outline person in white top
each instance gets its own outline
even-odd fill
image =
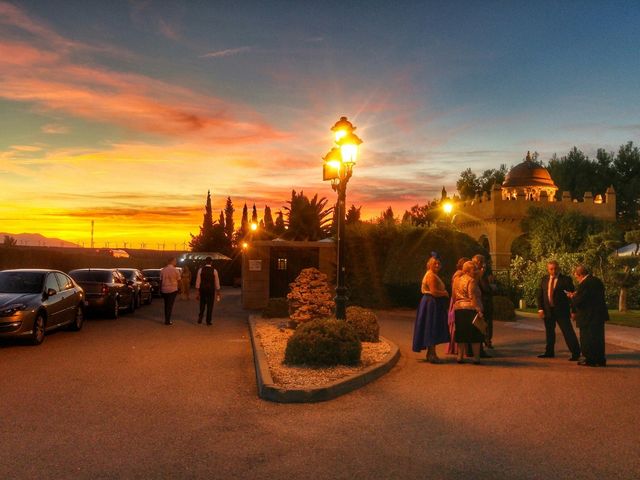
[[[176,267],[176,258],[172,257],[168,261],[167,265],[162,269],[160,273],[161,293],[164,300],[164,321],[165,325],[172,325],[171,317],[173,308],[178,292],[178,288],[181,276],[180,273]]]
[[[212,266],[213,261],[211,257],[205,258],[205,265],[198,270],[196,278],[196,288],[197,292],[196,299],[200,301],[200,306],[198,318],[198,323],[201,324],[206,309],[206,319],[208,327],[212,325],[212,314],[214,303],[214,294],[217,294],[217,301],[220,301],[220,284],[217,270]]]

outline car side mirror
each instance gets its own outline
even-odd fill
[[[134,281],[130,280],[127,280],[126,284],[130,286],[133,286],[134,285]]]
[[[44,297],[47,298],[48,298],[56,295],[57,291],[55,289],[51,288],[50,288],[45,292]]]

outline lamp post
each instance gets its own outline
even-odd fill
[[[334,133],[335,146],[324,156],[323,173],[323,181],[331,181],[332,189],[338,193],[338,201],[336,205],[338,222],[337,233],[337,271],[336,294],[335,300],[336,306],[335,314],[337,319],[342,320],[346,319],[346,307],[345,264],[345,228],[346,194],[347,184],[352,175],[354,166],[356,162],[359,146],[363,142],[354,132],[356,128],[343,115],[330,130]]]

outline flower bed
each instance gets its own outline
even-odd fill
[[[287,319],[257,319],[256,324],[256,332],[268,361],[270,373],[275,384],[287,388],[299,388],[321,386],[359,372],[372,365],[382,361],[391,353],[391,346],[382,339],[377,343],[362,342],[362,349],[360,365],[352,366],[317,367],[291,366],[283,364],[287,341],[294,331],[286,327]]]

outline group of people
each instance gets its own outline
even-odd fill
[[[421,286],[422,296],[417,312],[413,337],[413,351],[420,352],[426,349],[426,360],[431,363],[442,363],[436,352],[436,345],[448,344],[447,353],[457,355],[457,363],[465,363],[465,357],[472,357],[473,364],[481,364],[481,358],[491,358],[484,348],[493,349],[493,304],[492,297],[496,288],[493,277],[483,255],[475,255],[472,259],[462,258],[457,262],[457,269],[452,278],[450,295],[439,275],[442,265],[437,253],[432,252]],[[602,281],[595,277],[582,265],[576,266],[573,273],[577,283],[576,289],[571,278],[560,273],[558,262],[554,260],[547,264],[548,274],[541,281],[538,299],[539,317],[544,320],[546,335],[546,350],[538,358],[553,358],[555,354],[555,326],[559,325],[571,354],[570,360],[584,366],[600,367],[606,366],[604,339],[604,322],[608,320],[608,313]],[[574,319],[580,331],[580,341],[576,335],[570,320]]]
[[[160,273],[161,294],[164,301],[164,325],[173,325],[171,318],[175,301],[181,289],[184,298],[188,300],[191,283],[191,274],[188,268],[184,268],[180,271],[176,266],[177,261],[175,257],[171,257]],[[212,318],[214,303],[221,300],[219,275],[217,271],[213,266],[213,257],[206,257],[205,263],[197,272],[195,286],[197,292],[196,299],[199,303],[199,312],[197,322],[200,325],[205,317],[207,326],[212,326]]]

